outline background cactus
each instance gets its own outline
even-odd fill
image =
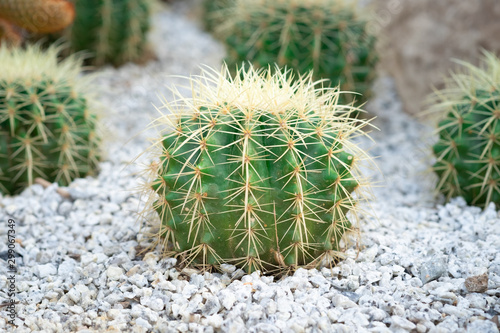
[[[147,187],[154,190],[149,200],[151,208],[159,214],[161,222],[158,241],[170,245],[169,249],[183,257],[185,262],[206,267],[229,261],[249,271],[258,269],[269,271],[305,265],[316,266],[322,261],[336,260],[342,251],[341,242],[349,233],[357,230],[357,202],[363,199],[363,189],[367,182],[357,173],[360,162],[368,156],[350,141],[350,137],[365,134],[359,129],[368,122],[354,122],[348,115],[357,108],[337,104],[339,96],[337,91],[315,89],[311,77],[290,81],[289,73],[250,70],[241,70],[233,80],[225,67],[222,74],[205,70],[199,78],[191,79],[194,97],[184,100],[179,93],[175,102],[164,106],[174,114],[160,118],[159,123],[162,129],[175,129],[162,137],[156,145],[162,147],[157,163],[153,163],[151,180]]]
[[[75,0],[75,6],[77,14],[71,32],[70,43],[73,51],[88,50],[92,56],[90,63],[96,66],[101,66],[108,63],[118,66],[130,61],[139,61],[146,51],[147,41],[147,36],[150,26],[150,13],[153,0]]]
[[[85,96],[81,80],[77,78],[80,70],[80,62],[71,56],[60,63],[57,62],[58,48],[52,47],[42,52],[38,46],[30,46],[24,50],[1,46],[0,51],[0,191],[7,194],[15,194],[31,183],[37,176],[66,186],[73,178],[92,174],[96,170],[99,157],[98,145],[100,141],[96,133],[96,116],[90,108],[90,104]]]
[[[226,19],[226,11],[229,5],[233,4],[235,0],[203,0],[203,20],[205,29],[210,32],[214,32]]]
[[[21,44],[22,40],[22,36],[20,32],[13,25],[7,21],[2,19],[0,19],[0,44],[5,43],[17,46]]]
[[[226,22],[218,31],[227,45],[228,53],[227,62],[231,69],[245,61],[250,61],[256,66],[266,66],[275,62],[281,67],[286,66],[301,74],[313,70],[315,79],[330,79],[333,85],[340,85],[342,91],[355,91],[363,95],[343,94],[341,103],[347,103],[355,99],[359,102],[365,100],[374,75],[374,68],[377,58],[374,50],[375,38],[365,31],[366,21],[357,13],[354,1],[338,0],[287,0],[273,1],[257,0],[253,1],[236,0],[236,3],[229,12],[224,14],[227,18]]]
[[[63,29],[72,23],[75,15],[74,7],[71,2],[64,0],[0,0],[0,17],[10,22],[15,25],[35,33],[52,33]]]
[[[444,115],[439,124],[439,141],[432,147],[437,160],[433,168],[439,178],[438,189],[448,197],[463,196],[468,203],[484,207],[492,202],[500,205],[500,59],[491,53],[485,53],[483,67],[477,67],[461,61],[467,72],[456,74],[448,81],[445,89],[437,92],[436,97],[438,103],[435,108]]]

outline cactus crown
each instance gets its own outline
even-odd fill
[[[265,67],[269,64],[277,63],[281,67],[287,66],[302,75],[312,70],[314,79],[329,79],[334,86],[340,85],[342,91],[357,92],[362,93],[362,97],[351,94],[343,94],[341,103],[348,103],[355,99],[362,101],[366,96],[375,73],[374,69],[377,58],[374,50],[375,38],[366,32],[366,21],[356,9],[355,2],[342,0],[316,0],[302,1],[298,0],[256,1],[236,0],[233,5],[224,10],[226,21],[217,31],[227,45],[228,53],[227,61],[231,69],[246,61],[260,67]]]
[[[359,164],[369,156],[351,141],[352,137],[365,134],[359,129],[368,122],[355,122],[348,116],[358,108],[338,105],[340,93],[336,90],[316,88],[310,76],[294,79],[289,71],[240,69],[233,80],[225,66],[222,73],[206,70],[199,76],[190,79],[193,94],[191,98],[184,98],[177,90],[175,101],[163,105],[170,113],[158,119],[158,125],[164,132],[154,147],[160,148],[150,169],[150,180],[147,185],[150,211],[157,212],[161,221],[156,242],[184,258],[185,262],[206,267],[228,262],[234,263],[250,271],[258,269],[268,271],[305,265],[317,265],[323,260],[330,261],[342,254],[342,241],[348,239],[347,235],[357,230],[357,201],[363,200],[367,182],[359,173]]]
[[[477,67],[467,62],[457,62],[465,68],[464,72],[452,74],[446,84],[446,88],[435,93],[434,99],[437,103],[433,109],[443,114],[439,122],[439,139],[433,148],[437,160],[433,168],[439,178],[437,188],[449,198],[457,196],[463,196],[469,204],[485,206],[492,202],[500,205],[500,59],[491,53],[485,52],[482,67]]]
[[[58,63],[59,47],[53,46],[43,52],[38,45],[24,49],[0,47],[0,191],[12,194],[33,183],[34,178],[39,177],[65,185],[74,178],[93,173],[97,167],[100,140],[96,134],[97,120],[86,98],[86,80],[78,78],[82,61],[74,57],[70,57]]]
[[[81,69],[81,60],[74,56],[68,58],[60,62],[58,61],[58,57],[61,47],[53,45],[43,52],[38,45],[29,46],[24,49],[18,48],[0,47],[0,70],[0,80],[8,82],[21,81],[21,82],[41,80],[44,77],[49,77],[55,82],[59,82],[64,81],[70,84],[76,85],[74,88],[80,91],[86,87],[78,77]]]

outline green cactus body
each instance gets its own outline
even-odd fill
[[[228,51],[227,63],[231,69],[248,60],[258,67],[265,67],[269,64],[277,63],[281,67],[291,68],[298,74],[305,74],[312,70],[315,79],[329,79],[334,86],[340,85],[340,90],[348,92],[357,92],[363,95],[347,94],[341,95],[341,103],[348,103],[356,99],[358,103],[366,100],[372,80],[375,76],[375,66],[377,59],[374,49],[375,43],[374,36],[366,32],[366,21],[358,15],[353,4],[343,0],[302,0],[258,1],[237,0],[230,13],[226,14],[227,22],[220,27],[219,32],[225,41]]]
[[[359,131],[359,125],[349,120],[345,112],[355,110],[336,104],[338,92],[328,91],[321,97],[309,78],[292,83],[285,79],[286,74],[276,73],[272,76],[268,72],[251,70],[239,73],[245,78],[232,80],[225,74],[213,80],[220,83],[216,88],[209,86],[211,72],[202,74],[204,79],[194,82],[203,92],[184,103],[185,110],[169,118],[169,122],[175,130],[161,138],[162,152],[154,168],[151,185],[156,199],[153,205],[161,220],[160,237],[171,243],[173,251],[185,255],[186,262],[204,266],[230,262],[251,271],[256,269],[269,270],[306,265],[316,265],[323,259],[337,257],[341,251],[341,240],[357,227],[357,222],[352,222],[346,217],[350,211],[356,220],[356,200],[352,195],[361,185],[357,170],[359,162],[365,157],[360,149],[350,143],[348,137]]]
[[[147,36],[150,26],[150,15],[152,0],[75,0],[75,8],[77,14],[71,32],[71,46],[74,51],[88,50],[92,56],[90,63],[97,66],[101,66],[108,63],[118,66],[130,61],[139,61],[146,49]]]
[[[12,50],[5,47],[0,48],[0,192],[14,194],[31,184],[37,176],[66,186],[74,178],[92,174],[96,171],[99,157],[99,146],[100,140],[96,134],[96,115],[91,111],[90,106],[76,80],[81,64],[72,57],[59,64],[57,62],[58,49],[53,47],[41,52],[37,46],[31,46],[24,50]]]
[[[439,141],[432,147],[437,160],[434,166],[434,170],[439,178],[438,189],[449,198],[459,196],[463,196],[468,203],[483,207],[492,202],[500,205],[500,59],[487,52],[484,59],[485,68],[479,68],[466,63],[461,63],[470,71],[467,73],[455,74],[443,91],[438,92],[436,96],[440,102],[436,107],[444,116],[439,123]]]

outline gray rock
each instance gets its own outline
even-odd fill
[[[438,257],[436,258],[429,259],[420,266],[420,280],[425,284],[433,280],[437,279],[447,272],[447,265],[446,258],[442,257]]]

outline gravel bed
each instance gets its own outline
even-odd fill
[[[300,269],[293,275],[280,280],[255,273],[248,275],[230,265],[223,266],[223,273],[203,273],[190,269],[175,269],[176,259],[160,258],[156,252],[140,255],[141,244],[137,212],[143,205],[133,190],[139,184],[135,174],[141,166],[128,163],[150,145],[146,139],[154,135],[154,131],[143,131],[158,113],[152,104],[159,104],[158,95],[169,96],[167,87],[184,81],[167,76],[196,74],[201,63],[219,67],[224,48],[186,16],[189,7],[181,5],[157,13],[151,39],[159,59],[143,67],[131,64],[118,69],[105,68],[96,83],[100,88],[98,97],[103,106],[108,153],[97,178],[76,179],[67,189],[74,200],[63,199],[58,193],[56,184],[46,188],[35,184],[16,197],[0,197],[0,221],[15,220],[18,243],[16,249],[20,255],[16,282],[18,299],[16,329],[7,323],[8,312],[0,307],[0,331],[87,332],[352,332],[497,332],[500,307],[500,218],[493,204],[484,210],[466,205],[463,199],[457,198],[446,204],[434,192],[435,177],[428,171],[433,162],[428,151],[433,138],[431,128],[403,113],[391,79],[382,77],[375,85],[376,96],[366,108],[378,117],[375,123],[381,130],[372,133],[376,143],[360,142],[370,148],[382,173],[372,172],[375,185],[370,205],[375,217],[365,217],[361,244],[348,250],[346,259],[333,269],[311,270]],[[0,304],[7,298],[7,227],[1,227],[0,236]]]

